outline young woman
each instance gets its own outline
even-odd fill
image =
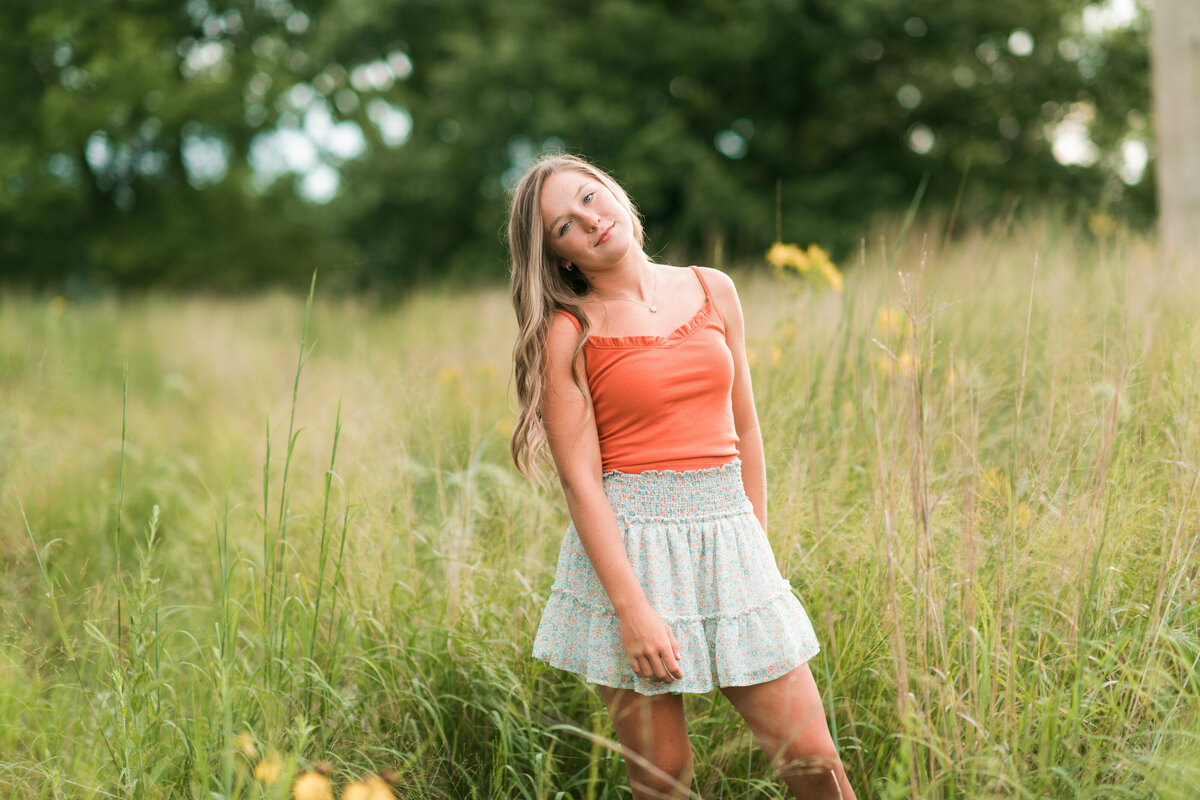
[[[561,155],[543,159],[527,172],[513,194],[509,225],[513,300],[520,328],[513,355],[521,411],[510,448],[519,468],[529,470],[548,443],[572,520],[562,545],[556,579],[534,643],[534,656],[597,684],[621,743],[635,797],[687,797],[692,779],[692,758],[681,693],[721,690],[741,714],[795,796],[808,798],[855,798],[824,719],[820,696],[806,662],[819,650],[808,616],[778,571],[767,537],[765,464],[744,344],[743,316],[733,282],[718,270],[657,265],[644,253],[641,218],[614,179],[579,158]]]

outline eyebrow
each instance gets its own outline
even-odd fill
[[[549,231],[552,233],[557,230],[560,226],[559,224],[565,215],[561,215],[551,222],[549,226]],[[591,179],[588,179],[581,183],[577,189],[574,197],[578,197],[589,184]]]

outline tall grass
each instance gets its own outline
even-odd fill
[[[0,792],[15,797],[286,797],[292,774],[328,758],[336,787],[369,770],[397,769],[396,794],[410,798],[627,797],[606,714],[593,689],[528,657],[565,521],[561,499],[520,479],[507,462],[505,439],[513,420],[506,377],[513,322],[503,290],[419,295],[394,308],[321,297],[319,283],[307,302],[278,294],[238,300],[158,298],[76,305],[17,295],[0,299],[0,550],[6,562],[0,609],[11,622],[0,641]],[[1191,797],[1200,781],[1200,558],[1200,335],[1192,323],[1200,292],[1183,269],[1159,263],[1150,244],[1122,237],[1093,242],[1044,224],[968,233],[944,245],[938,233],[866,244],[840,295],[751,273],[738,276],[769,467],[771,542],[818,628],[824,649],[812,664],[851,777],[863,797]],[[779,784],[726,701],[714,695],[686,698],[702,797],[781,797]],[[263,759],[281,766],[273,784],[253,777]]]

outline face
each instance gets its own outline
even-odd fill
[[[554,254],[582,269],[596,268],[616,261],[625,255],[633,241],[632,220],[624,207],[603,183],[591,176],[575,170],[561,170],[547,177],[541,190],[540,205],[545,241]]]

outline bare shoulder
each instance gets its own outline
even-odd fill
[[[574,353],[579,336],[579,330],[575,321],[565,313],[552,312],[547,338],[547,348],[552,358],[566,356]]]
[[[711,267],[697,266],[700,271],[712,294],[719,311],[724,319],[739,318],[741,314],[741,309],[734,281],[728,274],[721,270]]]

